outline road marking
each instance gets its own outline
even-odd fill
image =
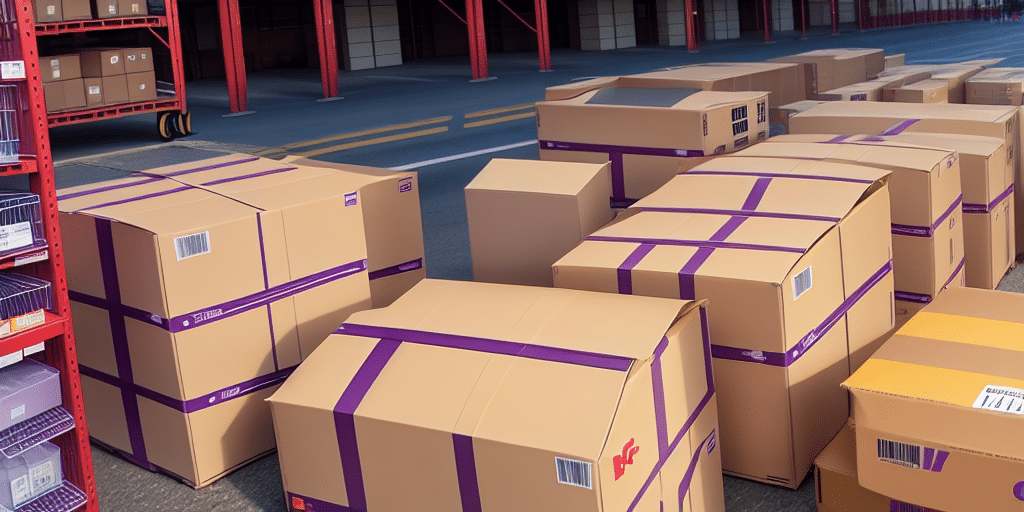
[[[278,148],[272,148],[285,150],[311,146],[352,138],[392,131],[417,127],[427,125],[447,122],[453,119],[452,115],[421,121],[389,126],[337,135],[313,140],[297,142],[283,145]]]
[[[477,156],[499,152],[537,144],[538,140],[530,140],[497,147],[496,147],[458,154],[445,157],[417,162],[390,168],[395,171],[405,171],[442,163],[469,158]]]
[[[480,111],[467,114],[464,117],[468,119],[509,112],[520,110],[531,109],[535,107],[535,104],[531,103],[529,104],[525,104],[502,108]]]
[[[528,112],[528,113],[505,116],[481,121],[477,121],[464,124],[462,128],[472,128],[489,125],[534,117],[536,116],[536,112]]]
[[[310,157],[343,151],[355,148],[425,136],[449,131],[447,126],[443,126],[420,131],[397,134],[371,139],[359,141],[302,152],[295,152],[297,156]]]

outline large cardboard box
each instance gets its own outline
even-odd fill
[[[128,96],[129,102],[134,102],[149,101],[157,99],[155,73],[151,71],[139,73],[133,73],[125,75],[128,91]]]
[[[79,79],[66,80],[55,82],[44,83],[44,97],[48,112],[67,110],[86,106],[86,102],[83,81],[80,77]]]
[[[863,487],[898,500],[949,512],[1019,510],[1024,497],[1024,445],[1018,439],[1024,423],[1024,381],[1021,373],[1024,297],[1019,294],[957,287],[944,292],[900,329],[867,363],[843,384],[852,394],[856,438],[858,481]]]
[[[118,0],[118,13],[120,17],[131,17],[146,16],[148,13],[147,0]]]
[[[842,87],[811,96],[810,100],[827,101],[883,101],[883,95],[884,91],[898,88],[930,78],[931,74],[926,72],[908,72],[879,78]]]
[[[982,71],[967,80],[966,85],[966,100],[967,104],[1013,105],[1017,106],[1024,105],[1024,68],[991,68]]]
[[[124,64],[123,53],[121,49],[98,49],[96,50],[84,50],[79,53],[81,66],[82,77],[91,78],[106,77],[126,74]]]
[[[770,120],[771,124],[775,124],[782,125],[785,133],[789,133],[789,118],[798,113],[817,106],[824,102],[823,100],[806,100],[797,102],[779,107],[770,109]]]
[[[805,65],[805,88],[808,99],[814,94],[877,78],[885,69],[885,60],[884,51],[879,49],[822,49],[789,56],[771,59],[767,62],[780,62],[799,63]]]
[[[63,20],[62,13],[62,4],[61,0],[34,0],[33,3],[35,19],[36,23],[45,23],[58,22]]]
[[[125,48],[121,51],[123,52],[125,70],[126,74],[139,73],[150,71],[154,71],[152,52],[151,48]]]
[[[721,157],[681,175],[592,235],[554,265],[555,286],[612,293],[688,299],[706,299],[717,305],[711,315],[715,379],[720,398],[723,470],[732,475],[795,489],[802,481],[815,457],[841,427],[848,417],[848,398],[838,386],[851,371],[850,336],[866,346],[887,335],[893,324],[893,293],[891,272],[887,170],[848,165],[841,175],[810,174],[797,164],[791,170],[760,168],[747,158]]]
[[[894,135],[905,133],[939,133],[997,137],[1005,140],[1007,161],[1013,166],[1015,187],[1020,189],[1024,180],[1024,160],[1021,156],[1022,135],[1020,109],[1016,107],[944,104],[872,103],[868,102],[854,105],[840,102],[831,102],[816,106],[790,117],[790,133],[817,134],[871,134]],[[1024,196],[1016,195],[1015,200],[1016,251],[1021,251],[1024,245]]]
[[[92,17],[91,5],[90,0],[62,0],[62,16],[63,20],[67,21],[85,19],[91,19]]]
[[[889,69],[894,67],[901,66],[905,65],[905,53],[900,53],[902,54],[890,55],[885,56],[884,67],[885,69]]]
[[[584,238],[612,220],[613,214],[607,199],[610,195],[610,163],[596,164],[494,159],[464,188],[470,239],[474,281],[553,287],[551,265],[581,242]]]
[[[291,156],[283,158],[282,162],[334,170],[346,175],[358,189],[361,196],[367,249],[368,273],[374,309],[388,306],[426,276],[423,233],[417,173],[413,172],[397,172],[385,169],[327,162]]]
[[[854,427],[851,422],[843,428],[815,460],[815,483],[817,507],[818,512],[939,512],[934,510],[925,509],[894,500],[864,488],[858,484]]]
[[[104,105],[103,88],[103,79],[97,78],[84,78],[84,83],[86,98],[86,105],[91,107]]]
[[[985,69],[981,64],[960,63],[958,64],[930,65],[910,65],[886,69],[880,76],[885,77],[898,74],[921,72],[931,73],[931,80],[938,80],[947,82],[948,96],[948,103],[965,103],[966,93],[966,81],[971,77]],[[888,90],[883,93],[883,101],[895,101],[895,90]]]
[[[92,438],[144,467],[165,472],[197,488],[274,449],[270,412],[262,400],[353,311],[370,307],[360,206],[357,191],[345,192],[336,181],[306,170],[276,164],[276,169],[253,169],[261,161],[253,158],[197,162],[157,171],[175,179],[150,174],[64,190],[59,193],[64,244],[68,247],[67,270],[86,408]],[[176,180],[220,170],[227,176],[193,187]]]
[[[895,102],[912,103],[949,103],[949,84],[947,80],[941,79],[928,79],[896,88],[893,92]]]
[[[118,6],[119,8],[119,0],[90,0],[93,2],[95,9],[94,17],[98,19],[115,18],[120,16]]]
[[[44,98],[47,112],[53,112],[60,111],[65,109],[64,102],[64,86],[63,82],[49,82],[43,84]]]
[[[606,87],[566,100],[538,102],[536,117],[541,159],[551,161],[570,161],[592,163],[611,162],[612,206],[626,206],[662,186],[675,175],[681,165],[693,166],[714,156],[730,152],[767,138],[769,129],[766,92],[717,92],[688,89],[659,88]]]
[[[290,511],[339,510],[448,512],[454,510],[519,511],[530,510],[659,512],[663,507],[690,512],[722,512],[724,504],[718,443],[715,388],[704,304],[554,289],[426,279],[389,307],[354,315],[306,361],[269,400],[272,407],[284,488]]]
[[[122,74],[120,75],[106,76],[101,78],[103,97],[105,105],[115,105],[128,103],[130,99],[128,87],[127,76]]]
[[[78,54],[71,54],[67,55],[60,55],[40,58],[41,78],[43,83],[47,83],[78,78],[82,78],[80,63]]]

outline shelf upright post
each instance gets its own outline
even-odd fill
[[[313,0],[317,40],[319,51],[320,66],[322,85],[325,99],[338,97],[338,62],[332,0]]]
[[[243,51],[238,0],[218,0],[218,7],[221,30],[221,34],[224,57],[225,72],[231,111],[233,113],[247,112],[247,83]]]

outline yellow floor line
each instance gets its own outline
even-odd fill
[[[503,108],[482,111],[466,114],[464,117],[468,119],[509,112],[520,110],[531,109],[535,107],[535,104],[531,103],[529,104],[525,104]]]
[[[299,156],[310,157],[343,151],[350,149],[372,145],[425,136],[444,132],[448,131],[448,127],[444,126],[420,131],[398,134],[333,146],[318,149],[304,152],[300,152],[294,153]]]
[[[389,126],[337,135],[308,141],[303,141],[282,145],[280,150],[287,150],[318,145],[335,141],[392,131],[446,122],[452,120],[453,116],[447,116],[421,121]]]
[[[536,116],[536,112],[528,112],[530,113],[519,114],[500,117],[486,120],[467,123],[462,126],[465,128],[472,128],[505,122],[534,117]]]

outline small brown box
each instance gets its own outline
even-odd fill
[[[84,107],[87,105],[84,87],[84,82],[82,78],[63,81],[64,97],[65,100],[64,105],[64,109],[72,109]]]
[[[44,83],[44,96],[47,112],[52,112],[62,110],[64,109],[64,86],[63,82],[51,82],[49,83]]]
[[[95,0],[95,10],[94,17],[98,19],[102,19],[119,17],[119,0]]]
[[[145,0],[118,0],[118,11],[120,17],[132,17],[145,16],[148,14],[147,3]]]
[[[92,19],[91,5],[89,0],[61,0],[63,20],[67,20]]]
[[[42,23],[62,21],[63,19],[61,0],[36,0],[33,2],[35,14],[36,23]]]
[[[123,54],[125,70],[125,74],[140,73],[154,70],[152,51],[151,48],[126,48],[122,50]]]
[[[155,100],[157,97],[155,78],[155,73],[152,71],[141,73],[126,74],[128,90],[129,102],[135,102]]]
[[[125,68],[124,64],[123,53],[121,49],[107,49],[103,50],[89,50],[80,52],[81,66],[82,77],[91,78],[106,77],[125,74]]]
[[[97,106],[101,106],[104,104],[103,93],[103,80],[99,78],[86,78],[84,81],[84,86],[86,97],[86,106],[92,107]]]
[[[129,102],[129,98],[127,81],[125,75],[102,77],[102,86],[104,105],[110,105],[121,104]]]
[[[78,54],[69,54],[40,58],[40,72],[41,78],[44,83],[54,82],[73,79],[82,77],[79,56]]]

